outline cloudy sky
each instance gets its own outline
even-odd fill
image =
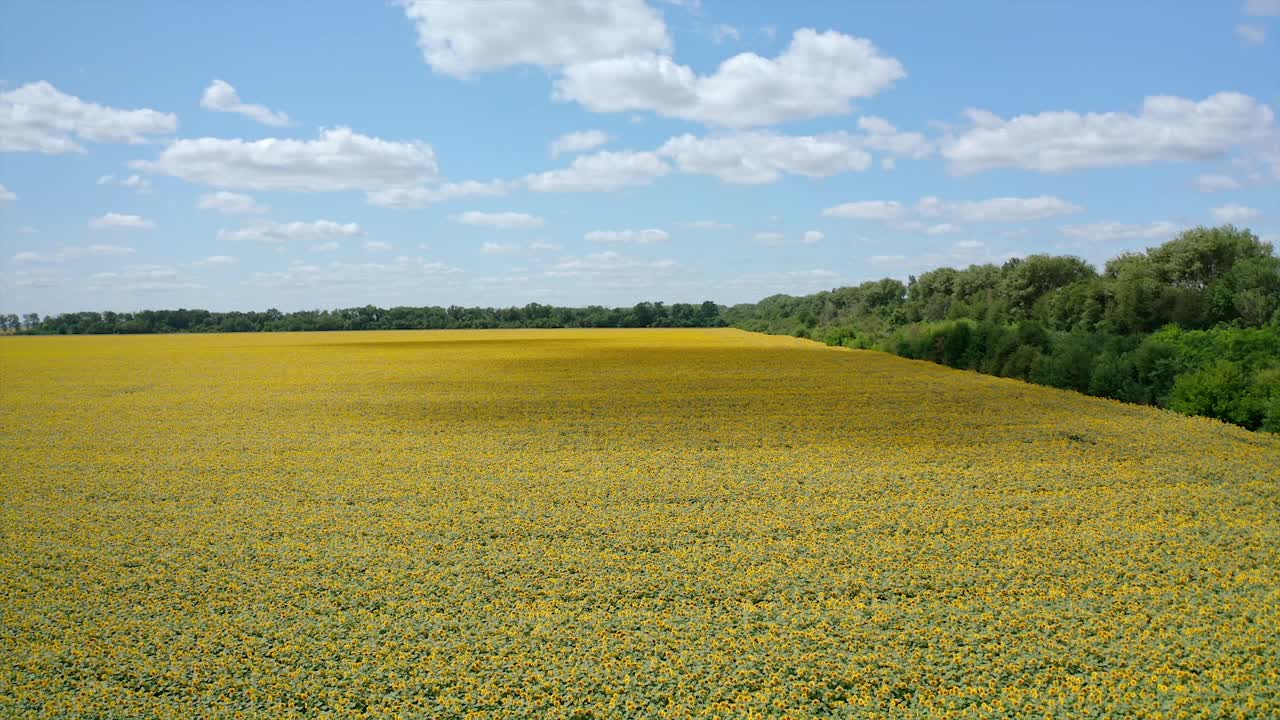
[[[1038,252],[1074,253],[1095,262],[1165,241],[1186,226],[1232,222],[1273,240],[1280,228],[1280,0],[1153,2],[728,1],[708,0],[421,0],[333,3],[282,0],[270,3],[4,2],[0,40],[0,312],[195,306],[221,310],[410,304],[630,304],[640,300],[739,302]]]

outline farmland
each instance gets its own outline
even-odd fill
[[[0,715],[7,717],[354,717],[725,718],[1107,716],[1260,718],[1280,711],[1280,438],[1202,419],[859,350],[726,329],[700,330],[523,330],[6,338],[0,341]]]

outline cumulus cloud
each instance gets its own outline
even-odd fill
[[[487,182],[474,180],[446,183],[432,187],[393,187],[366,193],[366,200],[369,204],[382,207],[402,209],[420,208],[431,204],[464,197],[505,195],[514,184],[509,181],[495,179]]]
[[[211,266],[223,266],[232,265],[238,263],[238,258],[233,256],[221,255],[215,255],[206,257],[202,259],[194,261],[191,264],[198,267]]]
[[[357,237],[364,234],[359,225],[353,222],[343,223],[323,219],[314,221],[272,222],[262,222],[234,230],[222,229],[217,232],[218,240],[239,241],[250,241],[268,243],[277,243],[289,241],[315,241],[346,237]]]
[[[1082,207],[1053,196],[1042,195],[1033,197],[999,197],[981,201],[944,203],[942,207],[944,212],[957,221],[964,223],[1032,221],[1081,212]]]
[[[481,247],[481,253],[488,255],[521,255],[536,252],[562,250],[562,245],[540,241],[536,241],[525,245],[514,243],[506,243],[484,242]]]
[[[608,244],[652,244],[665,242],[670,239],[670,234],[663,230],[654,228],[635,230],[628,229],[622,230],[594,230],[585,234],[583,238],[590,242]]]
[[[291,123],[286,113],[273,111],[263,105],[242,103],[234,86],[222,80],[216,79],[205,89],[200,102],[200,106],[213,111],[238,113],[268,126],[287,126]]]
[[[139,144],[147,141],[146,136],[174,133],[178,123],[176,115],[148,109],[121,110],[91,102],[63,93],[46,81],[39,81],[0,93],[0,152],[35,152],[48,154],[83,153],[85,149],[77,140],[86,142]]]
[[[492,213],[476,211],[468,211],[452,217],[455,221],[463,224],[504,230],[515,229],[528,229],[544,227],[545,222],[543,218],[525,213],[511,212],[500,212]]]
[[[4,186],[0,184],[0,206],[4,206],[16,200],[18,196]]]
[[[1223,91],[1199,101],[1167,96],[1146,97],[1138,115],[1118,112],[1080,114],[1072,111],[1047,112],[1004,119],[988,111],[972,109],[965,112],[973,126],[958,136],[943,139],[942,153],[954,173],[967,174],[1004,167],[1044,172],[1059,172],[1096,167],[1207,160],[1224,155],[1234,147],[1265,141],[1275,130],[1272,110],[1248,95]]]
[[[432,261],[419,257],[398,256],[389,262],[346,263],[335,261],[322,265],[298,262],[281,271],[256,272],[246,284],[258,287],[281,290],[328,290],[350,288],[358,290],[362,296],[371,291],[393,291],[419,288],[447,283],[451,276],[462,273],[462,269],[437,261]]]
[[[928,157],[934,150],[933,144],[920,132],[901,132],[891,123],[883,118],[872,116],[865,116],[858,119],[858,127],[866,133],[862,138],[862,144],[866,147],[887,152],[895,156],[917,159]],[[884,158],[891,162],[893,158]]]
[[[721,284],[720,288],[737,289],[746,288],[758,293],[805,293],[833,287],[838,283],[840,275],[834,271],[819,268],[813,269],[751,273],[739,275]]]
[[[205,286],[196,283],[182,280],[176,270],[168,266],[156,265],[141,265],[114,271],[93,273],[89,278],[88,289],[96,291],[158,292],[186,289],[198,289]]]
[[[389,242],[374,240],[366,240],[362,245],[363,249],[370,252],[384,252],[392,250],[393,246]]]
[[[599,130],[587,130],[567,133],[555,139],[550,145],[549,150],[551,157],[555,158],[562,154],[576,153],[591,150],[606,144],[611,139],[608,134]]]
[[[86,257],[116,257],[132,255],[136,253],[135,248],[104,244],[93,244],[86,246],[69,246],[60,248],[49,254],[44,254],[33,251],[25,251],[17,253],[11,258],[14,263],[59,263],[76,260]]]
[[[1197,190],[1207,193],[1240,189],[1241,185],[1239,181],[1229,175],[1217,174],[1202,174],[1195,179],[1194,183]]]
[[[670,172],[670,166],[655,153],[647,152],[616,152],[602,151],[594,154],[576,157],[569,167],[525,176],[522,182],[525,186],[536,192],[588,192],[613,191],[628,187],[647,185]]]
[[[308,252],[317,253],[325,253],[337,251],[340,247],[340,244],[336,241],[325,241],[327,242],[315,243],[308,247]]]
[[[826,217],[832,217],[846,219],[886,221],[898,220],[905,215],[906,209],[897,201],[858,201],[845,203],[824,209],[821,214]]]
[[[1083,211],[1082,207],[1053,196],[1042,195],[1033,197],[1000,197],[977,201],[948,202],[934,196],[922,197],[915,206],[914,213],[921,218],[946,218],[950,222],[936,222],[932,224],[916,219],[907,219],[911,211],[900,202],[879,200],[851,202],[823,209],[822,216],[847,219],[877,221],[896,224],[901,230],[922,231],[930,235],[941,235],[961,231],[961,224],[1034,221]]]
[[[1213,217],[1219,222],[1224,223],[1242,223],[1254,220],[1261,216],[1261,212],[1253,208],[1236,204],[1229,204],[1213,208],[1212,213]]]
[[[468,0],[402,0],[403,11],[415,25],[424,59],[435,72],[457,77],[519,65],[532,65],[549,68],[638,52],[669,50],[672,43],[661,14],[641,0],[615,0],[607,3],[596,0],[505,0],[499,13],[489,5]]]
[[[883,55],[871,41],[833,31],[821,32],[811,29],[796,30],[789,48],[773,60],[748,52],[726,59],[711,76],[701,76],[666,55],[655,53],[615,54],[566,66],[554,92],[558,99],[574,101],[595,112],[653,111],[661,115],[725,127],[749,127],[851,112],[853,99],[874,96],[906,75],[900,61]]]
[[[260,214],[265,212],[270,208],[260,204],[252,197],[248,195],[223,191],[203,194],[199,197],[197,204],[198,209],[214,211],[229,215],[244,214]]]
[[[753,235],[752,239],[756,242],[768,245],[778,245],[783,243],[786,239],[784,233],[768,231],[769,232],[758,232]]]
[[[825,238],[825,234],[820,231],[814,230],[809,230],[804,233],[801,240],[802,244],[815,244],[821,241]]]
[[[155,222],[136,215],[109,212],[101,216],[93,219],[88,223],[92,229],[99,230],[131,229],[136,230],[147,230],[152,229],[156,226]]]
[[[1266,42],[1266,28],[1258,24],[1238,24],[1235,28],[1236,35],[1245,43],[1251,45],[1260,45]]]
[[[645,260],[625,256],[613,251],[607,251],[579,257],[565,258],[542,273],[549,278],[571,279],[579,283],[600,287],[640,289],[652,287],[679,267],[676,261],[667,259],[657,260]]]
[[[191,182],[217,187],[263,190],[318,191],[367,190],[416,185],[436,177],[438,170],[435,154],[431,146],[420,141],[389,141],[363,135],[344,127],[323,130],[316,140],[267,138],[255,141],[206,137],[173,141],[155,161],[135,161],[134,167],[142,171],[173,176]]]
[[[1060,230],[1064,236],[1078,240],[1090,242],[1105,242],[1139,240],[1165,240],[1174,236],[1181,228],[1171,221],[1158,221],[1146,224],[1128,224],[1115,221],[1105,221],[1096,223],[1062,226]]]
[[[1280,0],[1246,0],[1244,11],[1246,15],[1255,16],[1260,16],[1275,17],[1280,16]]]
[[[809,136],[791,136],[759,131],[704,137],[687,134],[669,139],[656,153],[673,160],[682,172],[713,175],[725,182],[736,184],[759,184],[777,181],[786,173],[815,178],[825,177],[845,172],[866,170],[871,164],[871,156],[859,147],[856,139],[844,133]]]
[[[145,194],[150,192],[152,188],[151,182],[136,173],[123,178],[118,178],[114,175],[108,174],[98,178],[97,185],[115,185],[132,189],[141,194]]]
[[[704,230],[726,230],[731,229],[735,226],[731,224],[710,220],[697,220],[684,223],[685,227]]]
[[[720,44],[727,40],[738,40],[740,37],[740,30],[734,26],[726,24],[718,24],[711,29],[710,34],[712,39],[716,44]]]

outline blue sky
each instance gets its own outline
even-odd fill
[[[631,304],[640,300],[743,302],[779,292],[796,293],[1039,252],[1076,254],[1094,262],[1166,241],[1187,226],[1233,222],[1273,242],[1280,238],[1280,0],[1225,2],[745,2],[633,0],[409,0],[384,3],[4,3],[0,43],[0,312],[42,312],[186,306],[220,310],[391,305]]]

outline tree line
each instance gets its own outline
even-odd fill
[[[42,318],[33,314],[0,316],[0,328],[25,334],[75,334],[426,329],[709,327],[729,325],[751,331],[810,338],[839,346],[886,351],[905,357],[1229,421],[1247,428],[1280,432],[1280,258],[1250,231],[1229,226],[1192,228],[1161,246],[1112,258],[1101,271],[1077,257],[1040,255],[959,269],[941,268],[902,281],[885,279],[803,296],[775,295],[755,303],[732,305],[644,302],[625,308],[551,306],[533,303],[520,307],[360,307],[335,310],[220,312],[192,309],[142,311],[134,313],[76,312]]]
[[[936,269],[904,282],[886,279],[800,297],[776,295],[756,303],[731,306],[721,315],[728,324],[748,330],[813,338],[833,345],[886,351],[906,357],[1112,398],[1222,419],[1249,428],[1280,432],[1280,258],[1251,232],[1229,226],[1193,228],[1157,248],[1121,255],[1107,262],[1102,272],[1080,258],[1037,254],[1003,263]]]
[[[642,302],[628,308],[593,306],[582,308],[562,307],[532,303],[519,307],[504,308],[440,306],[378,308],[372,305],[334,310],[215,312],[200,309],[146,310],[135,312],[75,312],[40,318],[36,314],[0,316],[3,327],[24,334],[127,334],[433,329],[572,328],[712,327],[722,325],[720,318],[722,307],[707,300],[701,304]]]

